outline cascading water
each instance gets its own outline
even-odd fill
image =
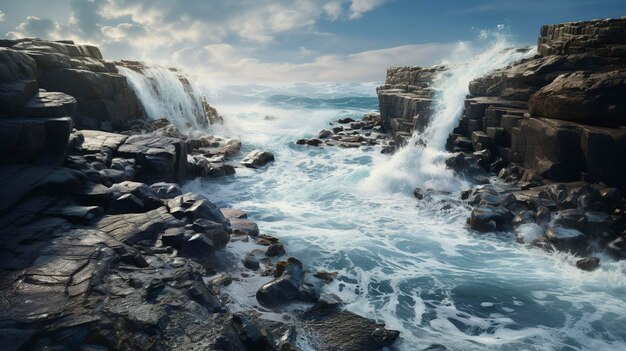
[[[445,167],[444,160],[448,154],[445,150],[445,145],[448,135],[458,123],[463,111],[465,98],[469,92],[469,85],[470,81],[498,68],[504,67],[516,61],[535,54],[535,50],[519,50],[511,47],[504,36],[496,35],[495,43],[478,55],[466,43],[461,43],[452,57],[470,59],[466,61],[451,61],[443,63],[449,68],[435,80],[433,87],[436,91],[431,121],[424,132],[415,132],[409,140],[407,146],[395,153],[389,160],[385,160],[375,166],[370,176],[363,184],[363,188],[380,190],[382,188],[392,191],[409,192],[419,185],[440,190],[453,191],[459,190],[464,183],[453,175],[450,170]]]
[[[530,54],[504,50],[507,42],[497,41],[494,46],[473,57],[474,50],[464,43],[456,54],[468,63],[447,62],[451,70],[436,83],[438,104],[430,126],[420,137],[427,141],[427,147],[407,146],[391,158],[376,148],[346,149],[295,145],[294,140],[314,137],[317,130],[327,128],[330,121],[348,117],[357,118],[376,109],[377,99],[372,85],[355,86],[311,85],[269,89],[258,86],[229,87],[230,103],[224,93],[220,98],[220,111],[225,114],[233,132],[244,140],[244,153],[254,148],[270,150],[276,155],[276,162],[264,170],[238,168],[235,179],[190,182],[185,189],[203,193],[219,205],[243,209],[259,226],[261,233],[278,237],[285,245],[289,255],[301,259],[311,272],[322,270],[339,272],[336,281],[319,287],[324,292],[338,295],[349,310],[386,323],[388,328],[400,330],[402,339],[395,346],[400,350],[420,350],[433,343],[442,343],[452,350],[626,350],[626,316],[626,261],[617,262],[600,255],[602,265],[594,272],[584,272],[575,267],[572,256],[558,253],[551,254],[515,243],[513,236],[502,233],[475,236],[463,229],[469,210],[458,199],[458,194],[434,196],[428,200],[417,202],[409,192],[415,186],[431,186],[436,189],[457,189],[462,185],[443,167],[444,141],[460,117],[469,79]],[[231,310],[255,309],[255,290],[270,279],[248,270],[245,277],[234,271],[237,276],[224,290],[232,299]],[[249,247],[237,244],[227,247],[225,255],[232,254],[232,265],[238,265],[245,252],[254,248],[251,242]],[[282,316],[263,309],[257,312],[282,320]],[[308,351],[313,349],[303,340],[299,347]],[[338,96],[345,87],[351,92]]]
[[[140,100],[149,118],[153,119],[166,118],[176,126],[180,131],[187,132],[206,129],[211,120],[207,112],[207,104],[195,83],[190,77],[184,76],[181,72],[157,66],[141,66],[141,72],[122,66],[117,66],[119,72],[126,77]]]

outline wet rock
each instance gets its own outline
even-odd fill
[[[275,257],[283,255],[286,253],[285,249],[283,245],[279,243],[275,243],[270,245],[269,245],[265,253],[266,256],[271,257]]]
[[[582,270],[588,271],[592,271],[596,269],[599,265],[599,258],[595,257],[587,257],[576,261],[576,267]]]
[[[588,249],[587,240],[584,234],[580,231],[576,229],[560,227],[550,227],[546,232],[545,235],[546,240],[555,247],[558,251],[571,252],[577,254],[585,253]]]
[[[318,271],[313,276],[320,280],[326,284],[330,284],[335,279],[338,274],[337,272],[335,272]]]
[[[345,118],[337,120],[337,123],[342,124],[348,124],[354,122],[355,122],[355,120],[351,118],[347,117],[349,118]]]
[[[232,218],[231,217],[230,222],[233,233],[245,234],[256,238],[259,234],[259,229],[256,223],[246,219]]]
[[[375,323],[375,322],[347,311],[338,311],[336,303],[329,303],[321,301],[303,316],[306,320],[305,324],[306,328],[313,336],[311,339],[316,349],[325,350],[370,351],[379,350],[385,347],[390,347],[400,335],[398,331],[385,329],[384,325]]]
[[[328,138],[334,133],[326,129],[322,130],[318,133],[318,138],[323,139]]]
[[[182,195],[182,190],[178,184],[174,183],[159,182],[151,185],[150,184],[150,188],[154,190],[155,194],[161,199],[171,199],[176,197]]]
[[[318,146],[323,143],[322,140],[318,139],[310,139],[306,141],[306,144],[312,146]]]
[[[241,162],[241,164],[247,167],[252,168],[256,168],[261,167],[265,165],[270,162],[274,161],[275,159],[274,155],[270,152],[258,150],[254,150],[247,155]]]
[[[189,207],[184,210],[184,215],[191,220],[197,220],[202,219],[211,220],[220,223],[225,223],[226,219],[215,205],[209,201],[205,199],[200,199],[193,202]],[[174,201],[177,199],[175,197]]]
[[[260,264],[258,259],[256,250],[247,253],[242,261],[243,265],[247,268],[253,270],[257,270],[260,268]]]
[[[469,218],[470,229],[482,232],[487,232],[505,229],[510,223],[513,218],[513,213],[505,209],[493,207],[477,207],[472,210],[470,220]]]
[[[297,299],[300,297],[300,290],[304,276],[304,270],[301,262],[294,258],[289,258],[281,275],[260,287],[256,294],[256,297],[260,304],[267,307],[273,307],[288,303]]]
[[[246,212],[237,209],[231,208],[219,208],[220,212],[222,213],[224,217],[229,219],[233,218],[237,218],[242,219],[247,218],[247,216]]]

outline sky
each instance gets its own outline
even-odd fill
[[[367,82],[384,80],[386,67],[409,65],[426,66],[438,63],[453,52],[460,42],[473,43],[486,33],[505,32],[513,45],[535,45],[541,25],[546,24],[626,16],[626,0],[303,0],[0,0],[0,35],[9,38],[34,37],[52,40],[70,39],[78,43],[92,44],[100,47],[106,60],[131,59],[180,68],[197,76],[219,82]]]

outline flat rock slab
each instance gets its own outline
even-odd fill
[[[99,220],[95,225],[99,230],[106,233],[114,238],[127,244],[133,244],[143,240],[155,241],[160,233],[164,232],[166,229],[184,226],[181,222],[170,215],[166,207],[163,207],[144,213],[112,215],[106,216]]]
[[[56,116],[60,117],[67,116],[76,116],[77,102],[75,98],[64,93],[58,92],[40,92],[30,99],[20,111],[20,115],[30,117],[52,117]]]
[[[125,135],[93,130],[81,130],[84,137],[84,141],[80,150],[87,153],[101,152],[99,151],[104,147],[116,151],[119,147],[127,138],[129,137]]]

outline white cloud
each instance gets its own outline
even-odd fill
[[[4,21],[5,19],[5,13],[2,11],[0,11],[0,22]]]
[[[387,1],[388,0],[352,0],[350,7],[350,12],[349,19],[357,19],[363,16],[367,12],[371,11],[371,10]]]
[[[222,83],[269,82],[360,82],[384,80],[386,68],[390,66],[415,65],[431,65],[439,62],[456,48],[457,44],[425,44],[421,45],[408,45],[377,50],[373,50],[347,55],[327,55],[319,56],[308,62],[299,64],[291,63],[271,63],[248,57],[238,55],[236,51],[231,46],[206,47],[199,51],[188,49],[176,56],[185,69],[201,77],[210,79],[216,84]]]
[[[11,38],[30,37],[39,37],[45,39],[59,39],[59,24],[49,19],[43,19],[33,16],[28,16],[25,23],[23,22],[16,26],[15,30],[7,33],[7,37]]]

